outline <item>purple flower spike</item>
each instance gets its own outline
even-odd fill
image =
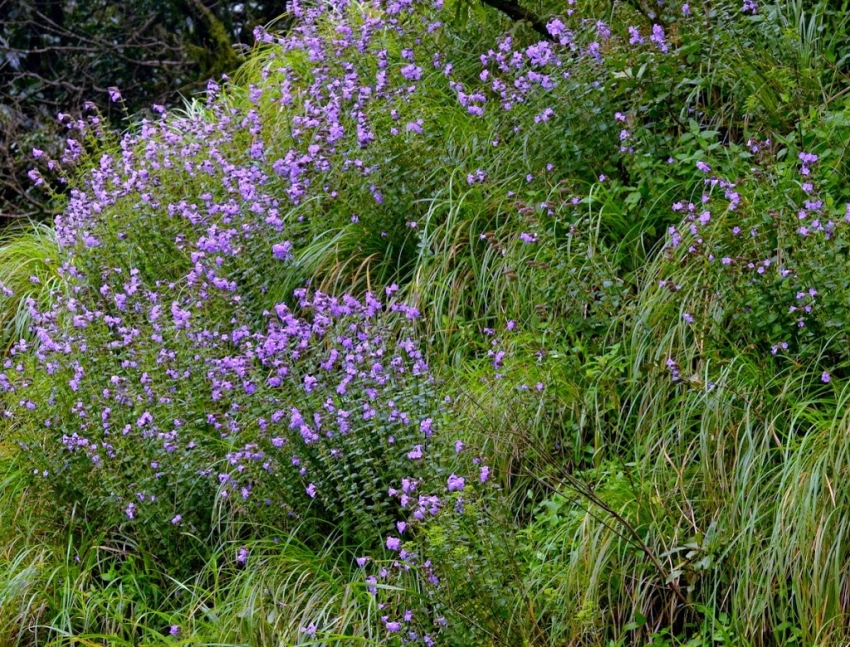
[[[277,259],[282,260],[288,260],[291,256],[291,248],[292,246],[290,241],[285,241],[284,243],[278,244],[273,245],[272,250],[273,254]]]
[[[459,477],[452,473],[448,479],[447,483],[447,487],[448,491],[462,491],[465,485],[465,481],[463,477]]]

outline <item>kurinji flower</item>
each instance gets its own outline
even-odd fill
[[[405,79],[412,81],[417,81],[421,79],[422,75],[422,68],[417,66],[413,64],[409,64],[401,68],[400,72]]]
[[[465,481],[463,477],[459,477],[454,474],[451,474],[447,482],[447,487],[448,491],[462,491],[465,485]]]
[[[652,28],[652,33],[650,37],[650,40],[657,45],[660,50],[665,54],[669,52],[669,47],[665,40],[665,36],[663,27],[655,23]]]
[[[292,246],[290,241],[285,241],[285,242],[273,245],[272,250],[274,257],[280,260],[288,260],[291,256],[291,246]]]
[[[28,172],[28,177],[34,182],[35,186],[39,186],[44,183],[44,181],[37,169],[30,169]]]
[[[552,37],[558,40],[559,44],[563,46],[569,45],[572,39],[572,33],[567,28],[565,24],[559,19],[555,18],[546,25],[547,30]]]
[[[387,616],[383,616],[382,619],[389,633],[391,633],[399,631],[401,627],[400,623],[396,621],[389,621]]]

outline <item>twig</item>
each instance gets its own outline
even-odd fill
[[[516,3],[509,0],[481,0],[484,4],[500,11],[515,21],[525,21],[529,22],[534,30],[546,39],[552,42],[557,42],[555,38],[550,34],[543,19],[532,11]]]

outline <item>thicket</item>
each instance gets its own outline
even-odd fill
[[[848,642],[850,500],[842,485],[848,469],[850,278],[848,6],[833,2],[569,3],[537,6],[532,24],[462,0],[345,2],[290,4],[291,32],[258,31],[254,51],[231,83],[210,83],[205,97],[118,134],[104,129],[96,116],[64,121],[77,139],[36,183],[69,182],[68,202],[53,226],[10,234],[0,248],[4,339],[0,511],[0,643],[34,644],[721,645],[839,645]]]
[[[62,202],[34,188],[26,173],[34,166],[28,152],[35,147],[54,157],[60,156],[67,139],[65,125],[56,121],[57,112],[76,114],[88,109],[99,111],[101,118],[115,128],[126,127],[127,112],[133,115],[149,110],[152,103],[172,105],[202,89],[208,78],[233,71],[253,42],[252,29],[278,17],[287,7],[284,0],[251,0],[244,2],[221,0],[137,0],[133,2],[115,2],[111,0],[1,0],[0,5],[0,226],[6,227],[17,218],[46,218],[61,210]],[[110,93],[120,86],[121,102],[111,103]]]

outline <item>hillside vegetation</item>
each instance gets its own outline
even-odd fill
[[[449,646],[842,645],[850,642],[850,415],[850,160],[850,9],[846,2],[802,1],[539,2],[521,22],[471,0],[400,0],[291,2],[285,32],[257,30],[255,47],[235,78],[209,83],[206,96],[114,134],[95,115],[62,118],[72,138],[52,177],[31,174],[42,190],[67,183],[66,205],[51,227],[11,230],[0,243],[0,331],[5,355],[0,382],[0,645],[445,645]]]

